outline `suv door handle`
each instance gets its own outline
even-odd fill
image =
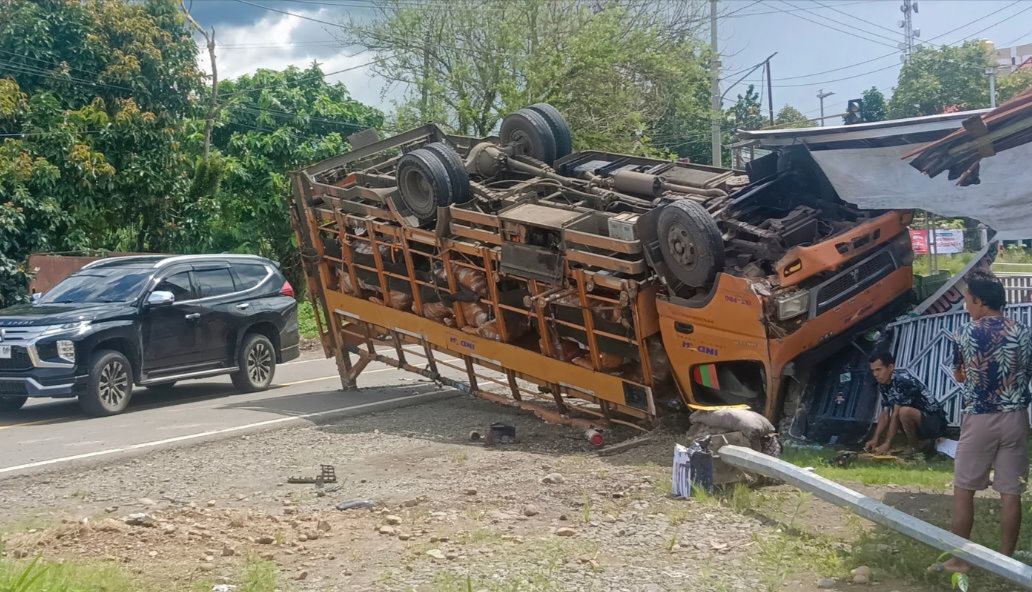
[[[250,304],[248,303],[241,303],[234,306],[239,310],[244,310],[248,308],[249,308]]]
[[[190,313],[192,314],[188,314],[183,317],[187,320],[191,321],[199,319],[201,315],[198,313]]]

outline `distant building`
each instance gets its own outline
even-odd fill
[[[1000,48],[994,49],[997,65],[997,70],[999,74],[1004,74],[1027,68],[1032,68],[1032,44],[1026,44],[1008,48]]]

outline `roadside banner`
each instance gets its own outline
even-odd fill
[[[964,231],[960,229],[934,229],[935,240],[933,245],[929,237],[929,231],[925,229],[910,229],[910,235],[913,252],[917,255],[926,255],[932,252],[939,254],[956,254],[964,251]]]

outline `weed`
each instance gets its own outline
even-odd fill
[[[146,589],[118,568],[82,563],[61,563],[46,561],[38,558],[28,563],[0,560],[0,589],[4,592],[78,592],[86,590],[102,590],[106,592],[139,592]]]
[[[249,560],[245,569],[243,585],[239,588],[240,592],[273,592],[279,588],[279,574],[276,564],[270,561],[258,560]]]
[[[455,452],[448,455],[449,460],[453,463],[460,466],[465,466],[468,461],[468,454],[465,452]]]
[[[586,524],[590,523],[591,519],[591,500],[589,495],[585,495],[585,499],[584,503],[582,507],[582,522]]]
[[[678,537],[676,532],[671,538],[668,544],[667,549],[669,553],[673,553],[678,544]]]
[[[312,339],[318,337],[318,327],[316,321],[316,314],[310,302],[306,300],[298,303],[297,309],[298,325],[298,329],[301,336],[308,339]]]

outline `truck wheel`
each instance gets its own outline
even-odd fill
[[[231,376],[234,386],[241,392],[247,393],[264,391],[268,389],[274,377],[276,365],[275,353],[272,344],[268,338],[260,334],[252,333],[245,336],[238,353],[237,360],[239,370]]]
[[[522,109],[503,118],[500,130],[500,139],[503,144],[515,144],[519,152],[550,165],[554,162],[556,155],[556,139],[548,122],[539,112],[529,109]]]
[[[572,134],[569,125],[558,110],[549,104],[545,103],[539,103],[530,106],[528,109],[535,111],[541,115],[547,122],[555,139],[556,147],[556,158],[560,159],[572,152]]]
[[[0,396],[0,412],[13,412],[18,410],[27,402],[27,397],[21,396]]]
[[[668,205],[660,212],[658,220],[658,240],[663,259],[676,279],[688,287],[702,289],[710,286],[724,266],[725,254],[721,233],[715,221],[703,207],[689,200],[679,200]]]
[[[435,142],[425,145],[423,148],[432,152],[438,157],[448,174],[452,191],[450,203],[460,204],[468,202],[471,198],[470,184],[469,177],[462,160],[454,149],[443,142]]]
[[[396,178],[402,203],[413,214],[421,220],[427,221],[434,219],[438,207],[447,207],[452,200],[452,181],[445,166],[435,152],[425,149],[417,149],[401,157],[396,168]]]
[[[80,407],[88,414],[94,416],[107,416],[119,414],[126,408],[131,398],[133,387],[133,377],[131,365],[126,357],[121,352],[110,350],[94,352],[90,366],[86,391],[78,397]]]

